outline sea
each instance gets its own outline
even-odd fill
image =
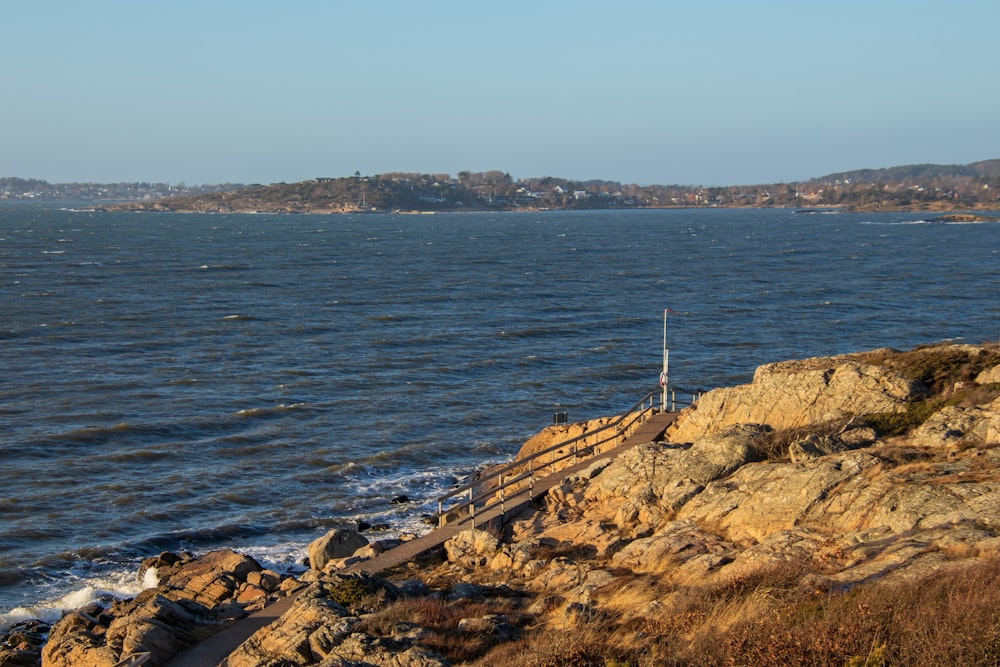
[[[904,349],[940,341],[978,343],[1000,339],[1000,222],[938,223],[927,213],[846,213],[773,209],[648,210],[332,215],[125,213],[33,202],[0,203],[0,628],[30,618],[50,619],[91,600],[134,595],[148,583],[140,561],[161,552],[235,548],[280,571],[300,571],[307,543],[345,520],[371,523],[370,539],[423,532],[438,498],[484,465],[511,460],[523,442],[565,412],[570,422],[620,413],[657,386],[667,345],[671,386],[691,393],[749,382],[760,363],[889,347]]]

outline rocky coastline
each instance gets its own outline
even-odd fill
[[[49,628],[39,622],[16,625],[2,639],[0,666],[112,667],[136,654],[149,653],[148,666],[174,665],[187,649],[255,611],[284,603],[289,609],[241,644],[221,663],[228,667],[424,665],[698,665],[757,664],[816,665],[995,664],[1000,648],[1000,470],[1000,344],[941,344],[904,351],[885,349],[840,356],[788,361],[760,366],[750,384],[712,390],[681,414],[663,437],[563,479],[542,504],[505,525],[458,533],[442,550],[378,575],[346,572],[347,567],[395,545],[369,541],[353,527],[337,528],[309,545],[309,570],[298,578],[269,571],[251,558],[226,549],[199,556],[165,553],[142,563],[155,569],[158,584],[131,599],[91,605],[67,614]],[[551,426],[523,445],[523,455],[595,424]]]

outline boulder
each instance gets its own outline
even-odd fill
[[[53,625],[48,641],[42,650],[42,664],[48,667],[113,667],[119,660],[120,654],[104,642],[107,628],[88,615],[76,612],[69,612]]]
[[[291,609],[272,624],[256,632],[228,656],[226,663],[227,667],[256,667],[267,664],[311,664],[314,655],[321,659],[329,655],[341,641],[353,632],[360,619],[350,615],[348,611],[328,595],[328,590],[322,583],[316,582],[308,586],[295,600]]]
[[[633,534],[646,530],[641,527],[657,525],[670,513],[676,511],[702,490],[707,483],[731,474],[746,464],[759,458],[758,449],[766,430],[759,426],[743,424],[729,427],[722,432],[699,440],[688,448],[652,443],[638,446],[616,458],[573,495],[558,486],[550,492],[563,506],[578,507],[588,518],[605,520]],[[600,538],[591,531],[587,535]]]
[[[356,529],[348,527],[338,527],[331,530],[321,537],[316,539],[308,545],[307,551],[309,559],[310,569],[322,571],[330,560],[351,557],[357,550],[368,545],[369,541],[359,533]]]
[[[167,568],[158,568],[157,573],[161,587],[180,589],[184,591],[183,597],[189,598],[205,607],[212,608],[234,598],[252,573],[260,573],[265,569],[253,558],[228,549],[223,549],[207,553],[199,558],[179,562]]]
[[[462,632],[490,636],[500,643],[510,641],[518,637],[520,632],[518,628],[509,622],[508,618],[501,614],[492,614],[482,617],[461,619],[458,624],[458,630]]]
[[[4,633],[0,633],[0,667],[35,667],[40,661],[41,651],[51,627],[43,621],[37,620],[30,620],[14,624]]]
[[[107,630],[106,645],[115,647],[122,657],[147,651],[158,658],[172,656],[196,642],[193,631],[202,624],[199,612],[209,611],[169,599],[151,590],[136,598],[129,612],[114,619]]]
[[[688,561],[704,555],[712,555],[719,556],[717,563],[722,561],[721,557],[735,551],[735,546],[700,528],[694,521],[670,521],[653,535],[633,541],[613,556],[612,563],[619,567],[625,567],[637,572],[659,572],[675,568]]]
[[[444,547],[449,561],[470,568],[485,566],[495,557],[500,547],[500,542],[497,537],[486,531],[475,529],[469,529],[461,532],[445,542]]]
[[[389,637],[376,637],[360,633],[354,633],[347,638],[337,647],[336,655],[340,662],[334,664],[369,665],[376,667],[446,667],[450,664],[436,653],[405,638]]]
[[[989,369],[980,372],[975,379],[975,382],[979,384],[989,384],[1000,383],[1000,365],[996,365]]]
[[[259,630],[229,655],[225,663],[229,667],[259,667],[263,665],[381,665],[425,667],[447,664],[436,654],[414,644],[414,638],[420,636],[420,631],[409,624],[399,623],[400,634],[387,637],[375,637],[356,631],[363,620],[346,609],[358,594],[373,595],[383,592],[385,601],[398,598],[398,589],[383,579],[366,574],[350,575],[335,574],[326,579],[312,583],[297,597],[290,609],[272,624]]]
[[[821,435],[811,434],[803,438],[793,441],[789,446],[789,456],[793,462],[806,461],[849,449],[849,445],[836,435]]]
[[[716,435],[699,439],[687,451],[683,452],[673,466],[674,476],[689,479],[698,484],[703,485],[730,474],[743,465],[758,458],[758,445],[765,435],[766,429],[755,424],[739,424],[728,428]]]
[[[987,405],[969,407],[947,406],[932,415],[913,433],[912,443],[924,447],[952,450],[964,447],[981,446],[990,446],[1000,444],[1000,397]]]

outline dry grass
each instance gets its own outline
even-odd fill
[[[870,415],[865,418],[882,436],[893,436],[902,435],[924,423],[930,415],[945,406],[954,405],[966,408],[987,403],[1000,395],[1000,384],[974,385],[974,379],[982,371],[1000,364],[1000,345],[989,345],[977,350],[968,347],[945,345],[922,346],[906,352],[879,351],[863,357],[867,362],[884,366],[898,372],[906,378],[922,383],[926,389],[926,395],[908,404],[906,412]]]
[[[792,443],[805,437],[811,435],[822,437],[840,433],[855,418],[846,418],[819,424],[812,424],[802,427],[778,430],[768,430],[763,433],[761,438],[756,444],[756,450],[761,457],[767,460],[775,460],[787,458],[789,454],[789,448]]]
[[[696,665],[789,665],[843,667],[906,665],[1000,665],[1000,557],[992,556],[957,562],[955,567],[918,579],[897,579],[842,592],[802,585],[800,564],[766,568],[720,586],[672,592],[669,603],[644,616],[610,614],[566,632],[539,630],[521,640],[496,646],[471,664],[538,667],[643,666],[689,667]],[[641,578],[629,583],[639,589]]]
[[[515,601],[508,598],[496,598],[479,601],[448,601],[439,597],[427,597],[405,598],[389,605],[377,613],[364,617],[356,630],[377,636],[392,636],[402,624],[421,626],[425,632],[418,643],[438,653],[454,664],[465,663],[479,658],[503,639],[484,632],[472,632],[461,630],[458,626],[463,619],[476,619],[494,615],[503,615],[513,626],[525,623],[528,617],[519,610]]]
[[[882,365],[897,371],[908,379],[921,381],[931,395],[943,395],[956,385],[970,382],[982,371],[1000,364],[1000,345],[994,344],[983,345],[981,350],[975,350],[970,347],[939,344],[917,347],[910,351],[894,353],[879,351],[863,358],[867,362]]]

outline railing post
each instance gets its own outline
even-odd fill
[[[504,519],[505,513],[505,492],[503,480],[503,473],[500,473],[498,477],[499,483],[500,489],[499,487],[500,496],[501,514],[500,518],[502,523]]]
[[[602,434],[613,425],[609,424],[594,432],[595,442],[590,451],[591,455],[600,455],[602,446],[610,442],[612,451],[636,432],[641,424],[652,415],[657,401],[661,400],[660,392],[651,392],[645,396],[627,413],[618,418],[613,426],[615,435],[602,438]],[[583,442],[582,448],[587,451],[590,434],[585,431],[579,436],[557,444],[549,452],[549,463],[544,462],[544,453],[531,457],[521,464],[527,466],[527,477],[529,481],[529,493],[534,497],[535,472],[544,472],[545,466],[555,473],[555,460],[558,452],[563,460],[567,458],[564,447],[569,444],[573,446],[572,454],[574,461],[579,461],[582,455],[580,442]],[[476,520],[475,494],[477,482],[482,489],[483,480],[474,480],[468,489],[469,494],[467,503],[453,502],[451,506],[456,514],[462,514],[462,505],[467,505],[474,527]],[[440,529],[447,526],[447,515],[444,508],[444,499],[454,497],[450,494],[442,498],[438,498],[438,525]],[[496,475],[499,480],[499,499],[501,507],[501,515],[505,515],[506,491],[504,487],[504,473],[499,471]],[[492,507],[490,499],[485,501],[484,508]],[[669,400],[676,401],[676,395],[672,391]],[[460,492],[455,490],[456,500],[461,498]],[[537,470],[534,465],[536,459],[540,462]],[[693,394],[693,401],[697,401],[697,396]],[[523,471],[518,477],[524,478]]]

